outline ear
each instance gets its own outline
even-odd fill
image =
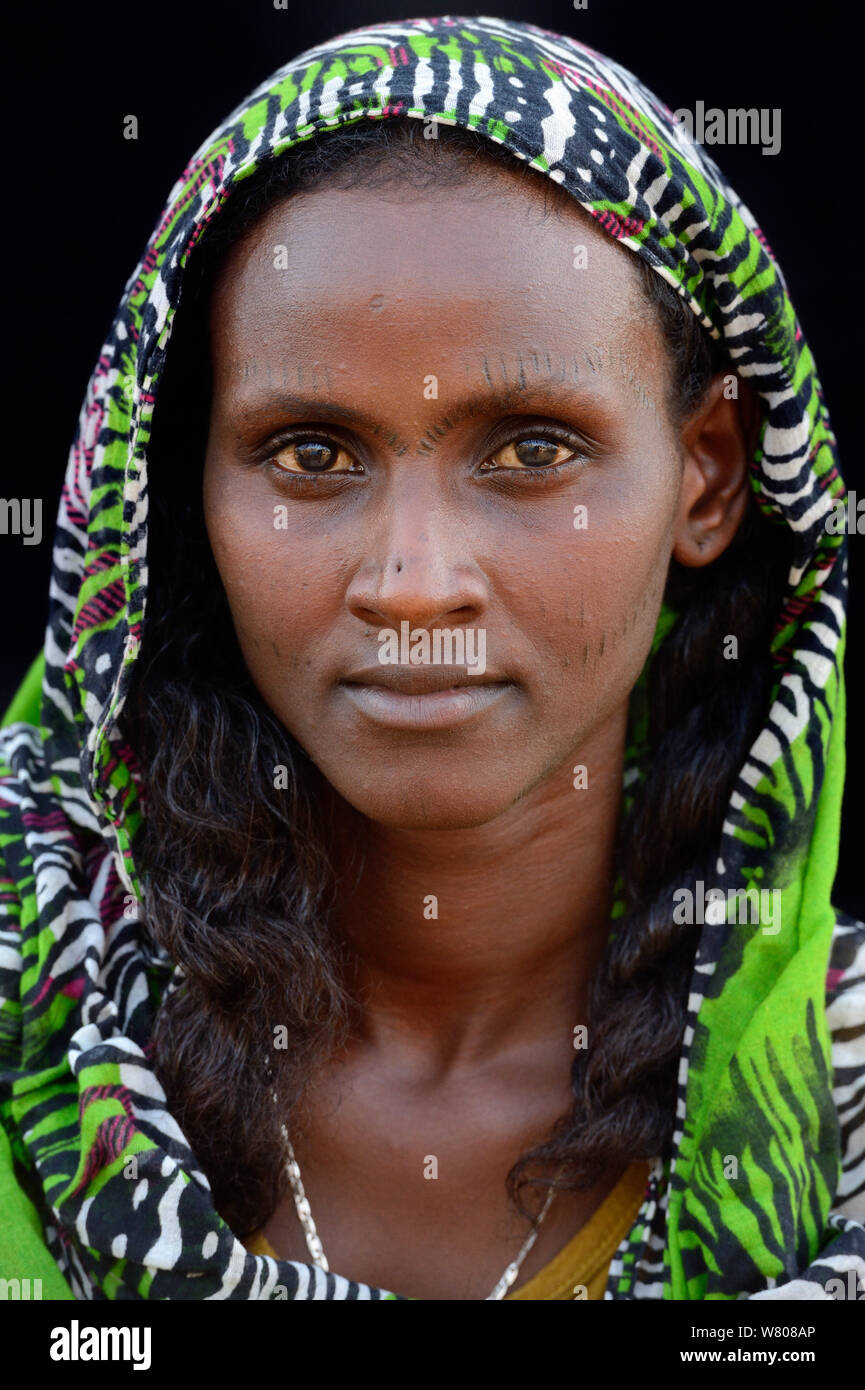
[[[712,563],[729,545],[738,528],[747,504],[749,491],[748,472],[759,435],[760,409],[758,398],[745,382],[728,370],[713,377],[707,393],[694,413],[681,428],[680,437],[683,465],[679,506],[674,528],[673,557],[685,566],[700,567]]]

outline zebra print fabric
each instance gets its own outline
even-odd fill
[[[775,936],[717,920],[702,928],[681,1056],[674,1156],[655,1163],[640,1214],[611,1264],[607,1299],[829,1298],[839,1270],[865,1276],[865,927],[831,906],[843,778],[846,538],[825,525],[845,491],[816,369],[779,268],[756,221],[671,111],[620,65],[566,37],[518,22],[446,16],[380,24],[346,33],[293,59],[255,90],[204,143],[174,186],[142,262],[132,275],[86,392],[58,512],[40,715],[11,723],[0,733],[0,1112],[20,1182],[39,1211],[48,1248],[78,1298],[380,1299],[398,1296],[299,1264],[249,1254],[213,1208],[208,1183],[175,1120],[147,1058],[154,1013],[174,971],[149,942],[134,860],[142,776],[118,726],[147,611],[147,444],[189,253],[240,178],[323,127],[400,115],[472,126],[560,184],[603,228],[675,288],[762,400],[763,425],[749,480],[761,512],[792,535],[796,549],[771,647],[776,676],[771,706],[730,797],[712,885],[726,893],[766,885],[781,890],[783,930]],[[645,740],[636,719],[629,732],[623,793],[626,800],[645,768]]]

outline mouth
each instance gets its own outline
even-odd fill
[[[398,668],[376,667],[353,673],[338,682],[338,686],[355,707],[373,722],[385,727],[412,730],[436,730],[464,723],[488,711],[515,687],[514,682],[496,677],[489,672],[474,678],[461,667],[427,667],[420,668]]]

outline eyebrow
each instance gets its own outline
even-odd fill
[[[419,447],[433,448],[437,438],[442,436],[460,420],[486,412],[505,411],[520,402],[536,399],[542,395],[548,400],[572,403],[578,398],[601,404],[603,393],[598,389],[597,378],[585,377],[577,383],[570,376],[537,378],[526,386],[507,389],[487,388],[457,398],[426,429],[419,441]],[[338,424],[361,426],[373,434],[380,435],[383,431],[382,423],[359,407],[340,405],[317,396],[308,397],[278,389],[272,389],[241,403],[241,410],[244,416],[275,410],[283,411],[298,417]],[[568,383],[566,390],[556,390],[566,379]],[[389,443],[397,438],[396,433],[390,433]]]
[[[375,433],[381,433],[381,423],[361,409],[349,406],[342,406],[317,396],[307,397],[278,389],[274,389],[240,402],[240,410],[244,416],[264,411],[278,410],[313,419],[320,419],[338,423],[358,424]]]

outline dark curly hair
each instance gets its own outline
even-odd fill
[[[144,886],[144,914],[151,937],[183,970],[183,984],[165,995],[155,1018],[150,1050],[168,1101],[211,1184],[216,1207],[241,1237],[263,1225],[287,1189],[282,1123],[301,1120],[300,1102],[315,1065],[349,1036],[359,1010],[346,985],[345,948],[330,925],[330,907],[338,890],[328,860],[321,774],[260,697],[245,669],[203,522],[202,471],[209,407],[208,297],[226,252],[270,206],[299,189],[478,180],[478,173],[501,165],[543,186],[546,216],[570,196],[504,148],[464,127],[439,126],[437,140],[423,139],[419,121],[397,116],[319,132],[240,183],[191,256],[155,411],[150,456],[149,588],[143,646],[122,720],[144,772],[142,825],[135,846]],[[551,1183],[573,1188],[592,1186],[611,1165],[669,1153],[673,1133],[677,1074],[696,933],[673,921],[673,889],[708,876],[733,783],[773,695],[769,644],[788,567],[786,531],[761,516],[749,491],[748,506],[733,542],[713,564],[691,570],[672,559],[665,596],[680,615],[649,667],[644,694],[649,744],[646,775],[619,827],[615,860],[626,904],[590,984],[590,1049],[575,1051],[572,1069],[573,1105],[544,1144],[520,1158],[507,1177],[508,1196],[525,1215],[524,1188]],[[677,425],[691,412],[726,359],[685,303],[642,258],[634,257],[635,271],[669,350],[669,416]],[[736,631],[739,661],[721,659],[721,636]],[[287,1049],[273,1050],[273,1028],[288,1027]],[[287,767],[289,787],[274,790],[274,766]]]

